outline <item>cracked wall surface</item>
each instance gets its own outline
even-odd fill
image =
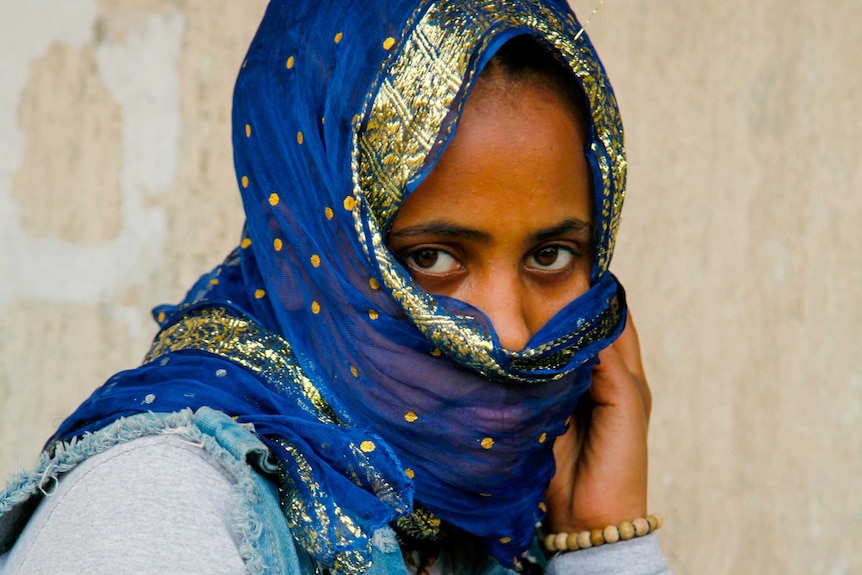
[[[862,572],[862,488],[862,225],[862,36],[862,3],[838,0],[818,9],[803,0],[710,1],[689,5],[673,0],[607,1],[588,26],[616,89],[626,125],[630,167],[629,191],[613,269],[624,283],[641,338],[655,401],[651,427],[650,508],[666,516],[661,543],[676,573],[847,574]],[[138,364],[156,330],[148,311],[154,304],[177,301],[197,276],[219,262],[238,240],[243,217],[232,169],[229,128],[231,92],[235,74],[265,6],[264,0],[6,0],[0,4],[0,285],[0,475],[30,463],[60,420],[112,373]],[[592,0],[572,0],[582,17],[595,7]]]

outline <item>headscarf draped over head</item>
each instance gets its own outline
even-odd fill
[[[626,168],[621,124],[614,96],[594,49],[564,0],[272,0],[237,78],[233,114],[235,167],[248,221],[238,249],[220,266],[200,279],[181,304],[154,310],[162,329],[142,367],[115,375],[63,425],[54,439],[67,439],[131,413],[211,406],[254,426],[279,463],[282,504],[293,534],[320,566],[347,573],[361,571],[369,560],[369,536],[379,527],[393,522],[406,538],[435,538],[450,525],[467,532],[504,565],[513,566],[535,536],[535,525],[545,514],[544,492],[554,471],[552,445],[588,384],[597,353],[619,334],[625,321],[624,291],[608,271],[623,198]],[[557,58],[582,88],[590,115],[585,154],[592,169],[596,254],[589,291],[561,310],[517,353],[502,348],[487,316],[467,303],[426,293],[387,249],[385,239],[400,204],[433,168],[456,129],[465,101],[483,68],[501,45],[521,34],[531,36]]]

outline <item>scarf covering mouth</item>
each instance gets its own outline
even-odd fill
[[[588,385],[597,354],[619,335],[627,318],[623,289],[608,270],[623,201],[626,169],[622,127],[614,95],[595,51],[564,0],[272,0],[238,74],[233,107],[233,139],[236,174],[247,218],[239,247],[216,269],[200,278],[181,304],[156,308],[154,314],[162,329],[142,367],[115,375],[64,422],[52,441],[68,440],[130,414],[210,406],[253,426],[278,462],[280,499],[291,533],[320,567],[354,575],[369,565],[371,535],[392,522],[413,538],[435,538],[442,523],[474,535],[482,550],[511,568],[530,544],[546,509],[543,495],[554,472],[553,444]],[[592,170],[596,250],[589,290],[561,310],[517,353],[502,348],[487,316],[464,302],[426,293],[387,249],[384,239],[401,202],[433,167],[455,131],[465,101],[485,64],[502,44],[519,35],[530,35],[570,70],[585,95],[590,119],[584,152]]]

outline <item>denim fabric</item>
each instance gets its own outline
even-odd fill
[[[258,438],[248,429],[221,412],[205,407],[195,412],[194,422],[201,431],[214,439],[220,447],[240,462],[244,463],[241,476],[236,478],[246,497],[243,506],[246,510],[244,522],[240,527],[245,535],[240,551],[245,560],[248,555],[247,564],[250,572],[259,566],[261,572],[280,574],[314,573],[314,569],[307,555],[298,553],[280,507],[277,490],[272,482],[265,479],[261,472],[272,473],[276,471],[276,465],[268,460],[268,450]],[[251,465],[255,465],[260,472],[253,471]]]
[[[267,573],[314,574],[315,570],[308,555],[295,546],[281,510],[275,484],[267,479],[260,473],[251,473],[255,491],[249,493],[249,501],[252,511],[257,517],[249,517],[250,522],[259,521],[260,532],[257,538],[257,549]],[[214,438],[220,446],[241,461],[245,461],[266,473],[276,472],[277,466],[268,457],[268,451],[262,442],[244,426],[222,413],[208,408],[202,408],[195,413],[195,422],[200,430]],[[372,564],[365,575],[406,575],[405,565],[393,531],[386,527],[377,531],[372,538]]]

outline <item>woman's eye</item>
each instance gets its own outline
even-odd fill
[[[405,257],[405,261],[410,268],[429,274],[443,274],[450,273],[458,269],[460,265],[454,257],[442,250],[426,248],[415,251]]]
[[[574,258],[574,254],[570,249],[559,246],[549,246],[540,249],[530,255],[527,261],[527,267],[538,269],[544,271],[555,271],[564,269],[571,265]]]

